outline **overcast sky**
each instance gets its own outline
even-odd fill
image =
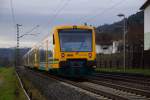
[[[49,34],[52,27],[58,25],[75,25],[82,24],[85,22],[94,26],[96,26],[106,24],[110,24],[117,21],[122,20],[116,16],[116,15],[120,13],[124,13],[127,17],[139,11],[139,9],[143,4],[146,0],[12,0],[13,9],[14,13],[14,18],[15,20],[13,21],[11,5],[11,0],[0,0],[0,47],[15,47],[16,45],[16,28],[15,24],[23,24],[20,28],[20,34],[23,34],[31,30],[31,29],[37,25],[41,25],[33,31],[30,33],[40,33],[39,35],[35,36],[26,36],[20,39],[20,46],[23,47],[30,47],[34,44],[41,40],[45,35]]]

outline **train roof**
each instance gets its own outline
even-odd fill
[[[54,30],[63,29],[70,29],[73,28],[71,29],[76,28],[79,29],[77,28],[88,29],[94,29],[94,28],[90,26],[80,25],[59,25],[61,26],[56,26],[52,29]]]

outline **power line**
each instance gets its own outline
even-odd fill
[[[13,4],[13,0],[10,0],[10,5],[12,18],[13,25],[15,26],[16,20],[15,21],[15,16]]]
[[[102,7],[96,7],[98,8],[94,9],[93,10],[89,12],[85,15],[78,19],[80,20],[84,19],[94,12],[95,14],[95,11],[98,11],[96,10]],[[108,1],[112,2],[112,0],[110,0]]]
[[[60,8],[61,7],[61,3],[62,4],[67,0],[63,0],[63,3],[62,0],[60,0],[60,1],[56,7],[58,8],[54,9],[54,13],[55,12],[53,16],[52,16],[48,22],[51,21],[52,17],[53,19],[54,17]],[[47,23],[46,26],[50,24],[48,23]]]
[[[56,7],[57,7],[54,12],[56,13],[50,18],[50,19],[47,24],[45,26],[47,27],[42,28],[40,31],[40,33],[43,33],[44,30],[51,25],[52,25],[52,24],[57,16],[59,15],[59,12],[60,14],[62,10],[68,5],[71,0],[63,0],[63,3],[62,0],[60,0],[60,1]],[[51,20],[51,23],[48,23],[50,22]],[[39,41],[41,41],[40,39]]]
[[[31,32],[39,27],[39,25],[37,25],[30,30],[26,32],[26,34],[31,33]]]
[[[56,13],[52,19],[52,22],[50,23],[53,23],[58,15],[59,15],[64,8],[68,5],[71,0],[67,0],[64,4],[60,9],[58,9]]]
[[[55,10],[56,14],[55,12],[54,16],[51,16],[53,17],[49,20],[52,22],[49,23],[48,21],[48,24],[46,26],[48,27],[53,24],[53,23],[57,17],[64,9],[69,3],[71,0],[66,0],[66,2],[64,2],[62,6],[61,6],[57,9]],[[62,2],[59,3],[62,4]],[[42,32],[44,30],[43,28]]]
[[[117,6],[124,2],[125,1],[120,0],[120,1],[112,5],[112,6],[105,9],[99,13],[89,18],[88,17],[86,21],[90,21],[96,17],[102,14],[106,13],[111,10],[115,8]],[[84,19],[86,18],[84,18],[79,21],[82,21]]]

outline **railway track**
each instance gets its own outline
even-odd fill
[[[102,76],[102,78],[114,80],[119,81],[128,82],[136,84],[141,84],[141,85],[149,87],[150,85],[150,79],[149,78],[139,77],[132,76],[120,75],[122,74],[118,75],[111,74],[97,73],[99,74],[94,74],[93,76],[101,78]]]
[[[135,79],[139,78],[137,79],[143,79],[147,81],[150,81],[150,76],[148,76],[140,74],[136,74],[122,73],[112,73],[102,72],[100,73],[93,73],[96,75],[102,74],[116,76],[128,78]]]
[[[128,81],[117,80],[113,80],[108,78],[99,77],[89,77],[89,80],[91,78],[92,80],[96,80],[110,83],[115,84],[121,85],[129,87],[136,88],[144,90],[150,91],[150,86],[146,86],[141,84],[128,82]]]
[[[94,75],[107,75],[116,77],[120,77],[132,79],[137,80],[138,79],[143,80],[150,81],[150,76],[148,76],[137,74],[121,73],[112,73],[103,72],[99,73],[94,73]]]
[[[96,84],[99,84],[104,86],[111,87],[111,88],[124,91],[138,95],[146,96],[146,97],[150,98],[150,91],[148,86],[148,88],[144,87],[143,87],[140,85],[135,85],[132,83],[125,82],[119,81],[115,81],[107,79],[100,78],[94,77],[88,77],[87,80]]]
[[[67,84],[69,84],[76,87],[80,89],[82,89],[86,91],[90,92],[98,96],[102,99],[106,99],[107,100],[107,99],[118,100],[138,100],[136,99],[141,100],[148,100],[150,99],[145,96],[138,95],[134,93],[132,93],[128,91],[124,91],[124,89],[120,89],[120,90],[117,88],[111,87],[113,86],[109,84],[109,85],[100,84],[97,82],[87,80],[81,81],[67,80],[69,79],[57,77],[44,72],[45,73],[41,73],[38,71],[34,72],[36,71],[28,70],[31,71],[33,72],[31,73],[34,73],[40,76],[41,77],[45,77],[55,79],[57,81],[63,82]]]

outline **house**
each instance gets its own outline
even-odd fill
[[[96,45],[96,53],[99,54],[99,53],[104,54],[111,54],[118,53],[119,52],[119,48],[118,50],[120,43],[120,41],[113,41],[112,44],[106,44]]]
[[[144,10],[144,50],[150,50],[150,0],[148,0],[142,5],[143,6],[139,9]]]

